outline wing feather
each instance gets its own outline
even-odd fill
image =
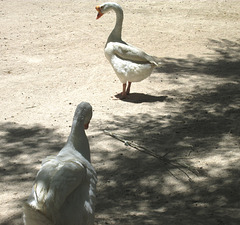
[[[154,57],[147,54],[141,50],[137,48],[127,44],[114,42],[112,42],[108,44],[112,44],[113,52],[116,55],[120,58],[122,59],[131,61],[137,63],[150,63],[155,65],[159,65],[158,64],[154,58]]]
[[[87,171],[85,167],[80,163],[75,162],[77,161],[62,161],[57,156],[52,158],[48,158],[44,163],[36,178],[35,184],[34,186],[35,200],[37,200],[38,206],[37,208],[43,209],[45,213],[49,214],[49,212],[53,209],[57,211],[62,205],[66,199],[81,183],[86,176]]]

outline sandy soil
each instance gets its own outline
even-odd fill
[[[28,197],[36,174],[43,158],[60,150],[68,136],[75,107],[82,101],[89,101],[95,110],[91,125],[87,132],[92,152],[92,163],[96,169],[99,178],[96,211],[96,224],[106,224],[203,225],[234,225],[240,223],[240,154],[239,150],[240,118],[240,47],[239,30],[240,6],[239,1],[222,0],[204,1],[152,1],[148,0],[128,1],[117,1],[124,9],[123,39],[153,55],[160,57],[163,65],[156,69],[150,77],[143,81],[132,85],[132,93],[125,101],[114,100],[113,96],[122,90],[121,84],[104,56],[103,47],[115,21],[115,15],[110,13],[97,20],[94,7],[104,1],[44,0],[0,0],[0,98],[1,104],[0,125],[0,160],[0,223],[5,225],[22,224],[22,203]],[[119,137],[164,157],[159,159],[137,150],[106,134],[104,130],[112,132]]]

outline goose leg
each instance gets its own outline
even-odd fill
[[[128,96],[130,93],[131,82],[128,82],[128,85],[126,93]]]
[[[126,83],[123,84],[123,89],[121,99],[127,98],[126,97],[127,93],[126,92]]]

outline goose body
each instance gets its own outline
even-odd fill
[[[137,59],[134,59],[134,55],[127,55],[129,51],[129,53],[134,53],[136,52],[136,48],[126,45],[126,44],[110,42],[106,46],[105,51],[105,55],[108,60],[111,64],[113,68],[119,79],[123,84],[129,82],[139,82],[151,75],[154,66],[155,65],[148,62],[137,61]]]
[[[108,2],[96,7],[96,9],[98,12],[97,19],[110,10],[114,10],[116,14],[116,23],[114,28],[110,34],[104,49],[105,55],[108,60],[112,66],[115,72],[119,79],[123,84],[123,89],[122,93],[121,98],[125,98],[130,92],[131,82],[137,82],[141,81],[151,75],[152,71],[158,64],[156,60],[151,56],[147,54],[141,50],[133,46],[128,44],[122,40],[121,35],[122,31],[123,15],[123,11],[121,7],[116,3]],[[126,88],[128,82],[128,86],[126,90]]]
[[[87,129],[89,123],[92,115],[92,108],[90,104],[83,101],[77,108],[73,120],[72,128],[66,144],[56,156],[50,156],[43,160],[41,168],[36,177],[32,190],[32,192],[24,206],[24,225],[94,225],[94,212],[96,185],[97,180],[96,173],[91,164],[89,144],[84,129]]]

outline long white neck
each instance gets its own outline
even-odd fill
[[[74,120],[72,126],[71,132],[68,138],[68,139],[67,143],[65,147],[69,148],[74,149],[79,152],[82,156],[90,162],[91,162],[90,157],[90,152],[89,143],[86,134],[85,135],[84,125],[83,121],[80,121],[78,125],[76,120]]]
[[[112,42],[122,42],[121,36],[122,34],[123,15],[123,11],[121,7],[117,5],[113,4],[115,5],[112,5],[112,9],[115,11],[116,15],[116,21],[114,29],[113,29],[108,38],[107,43]]]

